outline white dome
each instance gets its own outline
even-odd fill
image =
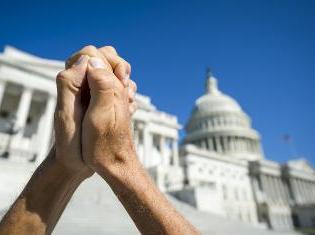
[[[223,112],[237,112],[241,113],[243,112],[239,104],[232,98],[231,97],[220,92],[217,87],[217,81],[214,77],[210,77],[207,81],[206,92],[206,94],[205,94],[196,100],[195,112],[199,112],[201,115],[206,114],[216,113]]]
[[[211,73],[207,79],[206,86],[206,90],[205,94],[200,97],[196,100],[195,105],[191,117],[190,122],[194,122],[194,120],[206,118],[217,114],[222,115],[235,115],[240,116],[245,118],[243,119],[248,119],[247,115],[243,111],[238,102],[231,97],[223,93],[218,89],[217,82],[216,78],[214,78]]]
[[[236,154],[241,153],[242,158],[253,159],[260,159],[259,140],[259,133],[252,129],[250,119],[242,109],[238,102],[229,96],[221,92],[218,88],[216,77],[215,79],[209,71],[207,77],[205,94],[200,97],[196,100],[195,105],[190,118],[185,128],[187,133],[184,140],[184,143],[188,144],[190,143],[211,150],[211,151],[235,153]],[[236,142],[237,147],[233,147],[234,142]]]

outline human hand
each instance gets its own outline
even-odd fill
[[[132,100],[131,92],[135,92],[136,86],[127,87],[125,83],[119,82],[120,78],[116,74],[116,68],[113,72],[107,69],[107,67],[100,58],[92,57],[89,61],[87,74],[87,78],[90,90],[91,98],[88,109],[85,115],[82,126],[82,149],[84,161],[94,170],[98,173],[106,168],[108,170],[113,170],[123,163],[129,164],[137,160],[135,157],[130,125],[131,123],[131,114],[134,107],[129,105]],[[124,61],[114,52],[107,54],[107,58],[112,57],[107,61],[116,61],[116,63]],[[125,70],[129,66],[125,63]],[[117,68],[117,66],[112,67]]]
[[[90,57],[99,58],[102,60],[107,71],[113,71],[117,76],[129,90],[129,109],[132,114],[136,110],[136,106],[134,98],[136,89],[135,83],[129,79],[131,69],[129,64],[118,57],[115,51],[113,51],[112,47],[105,47],[98,49],[92,46],[87,46],[82,49],[69,58],[66,63],[66,69],[58,74],[57,79],[58,100],[55,115],[55,133],[56,137],[55,152],[55,158],[68,169],[76,173],[85,175],[87,177],[93,174],[93,170],[91,169],[84,163],[81,148],[82,121],[89,102],[89,89],[86,78],[87,66]]]

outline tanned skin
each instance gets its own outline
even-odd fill
[[[180,215],[157,188],[139,161],[134,147],[130,125],[131,121],[131,115],[136,109],[135,99],[136,85],[129,77],[131,72],[131,66],[118,55],[115,49],[109,46],[98,49],[92,46],[88,46],[76,53],[67,61],[65,70],[59,73],[56,79],[58,95],[55,116],[55,145],[45,160],[38,168],[21,194],[4,217],[0,224],[0,235],[33,234],[51,234],[57,222],[74,192],[81,182],[96,172],[107,182],[119,199],[142,234],[200,234],[189,222]]]

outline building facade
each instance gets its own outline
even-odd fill
[[[136,98],[139,108],[134,115],[132,120],[134,140],[139,159],[147,169],[158,186],[162,191],[167,192],[202,211],[207,211],[234,220],[279,230],[288,230],[297,227],[308,227],[315,226],[315,171],[306,161],[300,160],[290,161],[283,165],[265,159],[258,132],[252,128],[250,118],[235,100],[218,89],[217,81],[209,71],[206,80],[205,94],[197,99],[190,118],[185,127],[187,133],[180,145],[178,132],[181,127],[177,121],[177,117],[160,111],[153,105],[149,97],[137,94]],[[15,164],[21,161],[29,161],[38,164],[44,159],[50,147],[53,143],[53,115],[56,103],[55,75],[64,68],[64,62],[45,59],[34,56],[11,47],[6,47],[0,58],[0,156]]]

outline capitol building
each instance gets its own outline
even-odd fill
[[[291,160],[283,164],[267,160],[264,154],[259,132],[253,128],[251,120],[236,100],[226,94],[219,88],[218,80],[208,71],[204,90],[192,106],[192,111],[188,121],[185,125],[185,137],[179,141],[179,131],[181,127],[176,116],[161,111],[153,105],[149,97],[137,94],[136,99],[139,108],[133,116],[133,127],[134,141],[140,160],[161,190],[174,200],[200,216],[208,214],[238,224],[247,224],[260,230],[292,231],[296,228],[315,227],[315,169],[304,159]],[[19,174],[19,170],[28,172],[24,169],[34,169],[45,157],[53,142],[53,117],[56,101],[55,75],[64,68],[64,62],[40,58],[14,48],[8,45],[0,55],[0,211],[7,208],[9,201],[4,204],[1,200],[10,200],[20,188],[12,192],[8,189],[16,182],[25,183],[31,173]]]

